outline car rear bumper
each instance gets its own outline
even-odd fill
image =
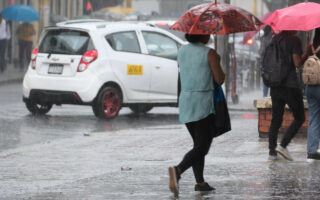
[[[54,91],[46,90],[39,90],[35,89],[37,90],[31,90],[28,98],[24,97],[23,96],[23,101],[26,102],[26,101],[30,101],[41,104],[48,104],[46,103],[53,104],[59,104],[57,105],[64,104],[77,104],[81,105],[85,104],[89,104],[92,102],[83,102],[79,95],[75,92]]]
[[[24,98],[29,99],[36,99],[40,101],[43,97],[44,101],[50,101],[53,103],[57,103],[66,104],[64,103],[73,104],[90,104],[95,98],[100,88],[99,87],[101,84],[97,78],[93,75],[88,74],[84,75],[80,74],[75,77],[58,77],[42,76],[38,75],[35,71],[29,70],[28,71],[24,78],[23,83],[23,94]]]

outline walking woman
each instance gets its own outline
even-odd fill
[[[309,121],[307,141],[307,161],[310,162],[317,160],[320,160],[320,153],[318,153],[320,133],[320,85],[307,85],[306,89],[306,93],[308,105],[308,115]],[[315,29],[315,35],[313,41],[313,45],[309,46],[307,51],[302,60],[304,62],[307,58],[308,56],[312,55],[315,50],[319,47],[320,47],[320,28]],[[320,58],[320,50],[319,52],[315,54]]]
[[[213,99],[214,93],[214,89],[213,80],[220,85],[224,83],[225,75],[220,66],[220,57],[215,50],[211,49],[205,45],[209,42],[210,36],[208,35],[192,35],[186,34],[185,36],[189,44],[182,46],[179,51],[178,56],[178,62],[180,71],[181,85],[181,91],[179,99],[179,118],[180,122],[185,123],[188,130],[193,140],[193,148],[186,154],[181,162],[177,166],[169,167],[169,176],[170,178],[169,187],[176,197],[179,193],[179,188],[178,183],[181,175],[188,169],[192,167],[194,175],[196,180],[195,191],[211,191],[215,189],[208,184],[204,179],[203,174],[205,162],[205,157],[209,150],[215,133],[213,126],[214,115],[215,111]]]

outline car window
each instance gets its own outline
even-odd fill
[[[66,54],[79,55],[83,55],[86,51],[94,49],[92,42],[88,33],[80,31],[68,30],[62,30],[58,29],[60,30],[49,30],[46,34],[40,45],[39,50],[40,53],[47,53]]]
[[[115,33],[108,35],[105,37],[107,41],[112,48],[117,51],[131,52],[136,53],[141,53],[139,42],[135,32],[133,31],[129,31],[131,32],[123,32]]]
[[[148,52],[150,55],[162,57],[175,60],[177,59],[178,49],[180,45],[174,40],[169,37],[159,33],[145,31],[142,32],[147,48]]]

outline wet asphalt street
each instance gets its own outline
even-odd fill
[[[70,106],[54,107],[45,117],[34,117],[29,114],[21,100],[21,91],[19,83],[0,85],[0,199],[6,200],[17,199],[39,200],[48,199],[64,199],[153,200],[160,200],[173,199],[168,187],[167,167],[178,163],[183,156],[191,147],[191,139],[185,127],[178,123],[178,113],[176,108],[155,108],[150,113],[139,117],[135,116],[127,109],[122,110],[119,117],[111,121],[98,120],[93,114],[90,107],[80,106]],[[320,199],[320,163],[306,163],[306,141],[305,136],[297,136],[288,147],[296,161],[290,162],[282,159],[276,162],[268,162],[267,138],[258,138],[257,125],[257,112],[253,110],[247,111],[231,110],[232,126],[232,131],[214,140],[206,161],[205,174],[206,181],[216,188],[216,192],[209,194],[198,194],[194,192],[194,180],[191,169],[183,174],[180,184],[180,199],[184,200],[243,199]]]

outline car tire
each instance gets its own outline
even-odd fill
[[[140,104],[136,105],[132,105],[128,107],[136,114],[144,114],[150,111],[153,107],[152,105],[143,105]]]
[[[105,119],[110,119],[115,118],[118,114],[121,108],[122,102],[122,96],[120,92],[117,88],[113,87],[105,87],[99,92],[96,105],[98,105],[97,106],[93,112],[97,112],[97,116],[100,118]]]
[[[49,103],[45,104],[39,104],[29,100],[28,99],[25,103],[26,106],[29,111],[34,115],[44,115],[50,111],[52,107],[52,104]]]

